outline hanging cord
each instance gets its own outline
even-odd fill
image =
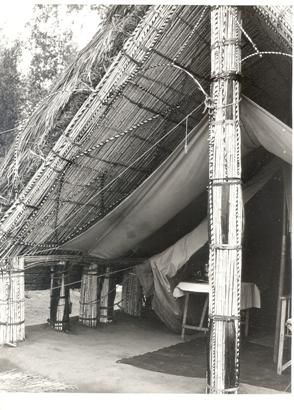
[[[203,94],[206,98],[209,97],[208,93],[206,92],[197,78],[187,69],[178,64],[179,63],[173,62],[171,65],[176,68],[181,70],[187,74],[187,75],[191,77],[196,84],[198,88]]]
[[[204,95],[205,98],[204,103],[204,109],[202,113],[206,113],[204,112],[208,111],[209,115],[214,108],[214,103],[211,98],[209,94],[205,91],[198,79],[196,78],[194,74],[189,71],[189,70],[174,62],[170,64],[172,65],[171,66],[181,70],[187,74],[190,78],[192,78],[200,92]]]
[[[16,127],[2,131],[1,130],[0,135],[2,135],[18,129],[19,129],[19,126],[16,126]]]
[[[253,41],[251,38],[240,23],[239,22],[236,16],[235,19],[236,23],[244,35],[250,43],[254,49],[255,51],[255,53],[253,53],[241,59],[241,62],[243,62],[250,58],[254,56],[258,56],[261,58],[265,55],[277,55],[286,56],[291,58],[293,57],[292,54],[276,51],[260,51],[257,46]]]
[[[247,39],[254,49],[256,53],[254,54],[259,55],[260,58],[262,58],[262,55],[258,48],[251,38],[240,23],[239,22],[236,16],[234,16],[237,26],[239,27],[241,31]]]
[[[243,58],[241,61],[242,62],[246,61],[248,59],[257,55],[278,55],[293,58],[293,56],[292,54],[276,51],[260,51],[257,53],[258,52],[249,55]]]
[[[207,110],[209,114],[214,107],[214,104],[209,95],[204,89],[199,81],[195,76],[193,73],[192,73],[186,68],[177,63],[176,63],[174,59],[173,62],[167,63],[162,64],[162,63],[151,66],[146,68],[145,71],[156,68],[160,67],[165,68],[172,68],[170,67],[176,68],[184,72],[190,76],[193,80],[195,82],[198,89],[205,96],[204,105],[204,109],[202,113],[205,113]]]
[[[116,290],[116,286],[115,286],[105,294],[100,296],[100,298],[93,300],[92,300],[88,302],[78,302],[82,305],[89,305],[100,302],[104,299],[111,294],[113,294]]]

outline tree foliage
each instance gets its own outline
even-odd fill
[[[21,107],[23,103],[23,84],[18,69],[18,62],[20,55],[19,43],[17,42],[11,47],[0,50],[0,156],[4,155],[11,143],[15,134],[13,129],[17,126],[21,116]]]
[[[61,27],[62,23],[59,16],[59,5],[35,5],[34,19],[29,23],[31,27],[31,35],[27,46],[30,50],[32,56],[29,73],[26,80],[27,85],[28,105],[27,109],[33,109],[36,104],[48,93],[53,82],[69,63],[77,50],[72,42],[72,30],[69,29],[65,30]]]

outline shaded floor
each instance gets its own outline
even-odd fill
[[[122,363],[129,364],[144,369],[171,374],[189,377],[201,377],[205,378],[206,372],[207,354],[207,342],[206,337],[198,337],[198,338],[171,346],[152,352],[130,358],[122,359]],[[272,360],[273,356],[273,349],[268,346],[264,346],[257,343],[252,343],[247,339],[241,345],[240,359],[241,375],[241,382],[257,386],[275,389],[284,392],[290,388],[291,374],[289,367],[282,375],[278,376]]]
[[[205,379],[198,377],[188,377],[151,371],[124,364],[117,362],[121,359],[143,354],[174,345],[180,342],[179,336],[171,333],[157,320],[141,318],[136,320],[116,311],[116,319],[112,324],[102,325],[95,329],[91,329],[80,326],[76,320],[72,320],[71,333],[59,333],[49,328],[46,324],[27,327],[26,341],[19,344],[17,348],[3,347],[0,351],[0,366],[1,370],[17,369],[54,380],[64,384],[76,386],[78,392],[113,393],[205,393]],[[241,388],[241,393],[278,393],[277,391],[243,384]]]

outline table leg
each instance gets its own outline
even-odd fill
[[[183,315],[182,330],[181,339],[184,340],[185,330],[186,321],[187,317],[188,306],[189,298],[189,293],[186,293],[185,298],[184,311]]]
[[[206,312],[208,308],[209,299],[209,295],[208,297],[207,295],[204,303],[202,312],[200,322],[199,328],[200,327],[202,330],[203,326],[203,325],[205,317]]]

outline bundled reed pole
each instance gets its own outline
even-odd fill
[[[110,270],[107,266],[106,271],[104,278],[101,291],[100,306],[100,323],[108,323],[112,321],[113,317],[114,301],[116,293],[116,284],[115,277],[109,273]]]
[[[24,296],[24,257],[14,257],[14,258],[1,261],[0,268],[0,345],[21,341],[25,339],[25,329]]]
[[[60,261],[56,266],[52,267],[51,279],[50,300],[50,314],[49,325],[54,329],[58,331],[69,331],[69,316],[71,308],[70,299],[70,291],[69,286],[66,285],[69,283],[68,263],[64,261]]]
[[[142,312],[143,298],[143,293],[142,288],[139,281],[137,277],[134,273],[130,272],[125,274],[123,278],[122,285],[122,308],[124,312],[132,316],[140,317]]]
[[[96,263],[93,263],[88,266],[85,266],[84,268],[81,285],[80,302],[80,308],[79,321],[84,325],[91,327],[96,327],[99,320],[100,298],[102,282],[102,278],[98,274],[98,268]]]
[[[243,203],[242,204],[241,165],[239,111],[240,88],[239,79],[241,64],[241,51],[240,47],[241,33],[238,23],[240,16],[237,7],[227,6],[214,6],[211,12],[211,96],[212,108],[210,112],[209,162],[209,277],[211,288],[211,294],[209,312],[209,333],[208,380],[207,393],[238,393],[239,379],[240,298],[241,275]]]

